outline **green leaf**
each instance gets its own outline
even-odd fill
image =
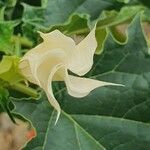
[[[14,43],[12,41],[12,37],[14,29],[14,27],[19,23],[15,21],[9,21],[11,22],[2,21],[4,22],[0,22],[0,51],[5,53],[6,54],[14,54]]]
[[[144,4],[145,6],[150,8],[150,3],[146,0],[136,0]]]
[[[23,98],[24,96],[23,94],[28,95],[32,97],[37,98],[39,96],[36,90],[37,89],[34,89],[28,86],[23,83],[19,83],[22,81],[25,81],[25,79],[21,73],[20,74],[19,65],[20,58],[16,56],[5,56],[7,55],[3,56],[3,58],[0,63],[0,83],[2,87],[9,88],[11,90],[15,90],[20,92],[23,93],[22,95]],[[14,94],[11,92],[12,93],[11,96],[13,96]],[[16,91],[15,93],[15,97],[16,97]]]
[[[68,35],[82,35],[84,36],[88,34],[92,25],[93,26],[97,20],[97,24],[96,37],[97,37],[98,45],[96,53],[100,54],[103,50],[104,45],[109,31],[113,31],[112,32],[117,41],[122,43],[125,39],[124,35],[116,33],[116,30],[112,30],[112,26],[113,27],[119,24],[132,20],[133,17],[139,12],[146,9],[142,6],[129,6],[123,7],[119,12],[112,10],[114,11],[103,11],[103,13],[101,13],[100,9],[104,9],[103,6],[107,7],[109,3],[103,1],[97,2],[99,1],[92,2],[88,1],[80,4],[78,2],[78,8],[70,12],[66,10],[72,8],[68,7],[66,8],[68,9],[63,10],[63,17],[56,11],[58,11],[55,7],[59,7],[60,2],[62,6],[67,4],[64,2],[48,1],[48,5],[45,9],[40,7],[36,7],[25,4],[22,5],[24,6],[23,21],[24,23],[22,27],[23,27],[24,35],[35,41],[37,41],[37,30],[47,31],[51,31],[55,29],[58,29]],[[95,11],[91,11],[90,7],[92,7],[97,4],[98,5],[99,3],[99,14]],[[87,5],[86,10],[82,9]],[[72,5],[73,1],[68,4]],[[46,8],[51,8],[53,6],[51,10]],[[112,7],[114,3],[115,2],[112,2]],[[53,5],[57,5],[54,7]],[[54,12],[51,11],[54,10]],[[107,29],[109,28],[110,30]]]
[[[14,7],[16,4],[17,0],[4,0],[4,3],[6,7]]]
[[[39,7],[31,6],[23,3],[24,9],[22,21],[24,22],[22,26],[24,35],[29,37],[31,39],[36,39],[37,35],[36,33],[38,29],[39,30],[49,31],[53,26],[53,29],[57,28],[57,27],[62,29],[64,31],[65,29],[69,30],[70,33],[74,30],[81,29],[86,27],[87,29],[87,22],[95,20],[98,18],[103,9],[111,9],[115,7],[119,6],[119,3],[109,0],[104,0],[106,1],[100,0],[101,1],[93,0],[95,1],[85,0],[76,0],[66,1],[68,0],[60,1],[50,0],[48,1],[44,1],[42,2],[44,7]],[[86,17],[87,18],[89,19],[87,21]]]
[[[150,125],[148,124],[130,120],[126,119],[122,119],[113,117],[103,116],[83,115],[74,115],[73,118],[77,123],[81,126],[97,140],[103,145],[105,146],[107,150],[134,150],[132,149],[141,150],[148,150],[150,146],[150,134],[149,136],[150,129]]]
[[[0,63],[0,79],[7,82],[11,85],[12,85],[18,82],[23,80],[24,79],[22,75],[20,74],[18,66],[19,65],[19,61],[20,59],[18,57],[14,56],[4,56],[1,62]]]
[[[149,53],[146,41],[142,31],[141,23],[141,19],[138,14],[131,23],[128,29],[127,40],[123,44],[116,42],[110,32],[107,38],[103,53],[95,56],[95,60],[93,68],[86,76],[99,80],[102,80],[111,82],[124,84],[126,87],[108,87],[98,88],[92,92],[86,97],[80,99],[74,98],[68,95],[66,90],[63,86],[60,89],[58,83],[55,84],[55,95],[59,101],[63,110],[60,118],[55,127],[54,123],[57,115],[53,112],[47,99],[43,94],[41,99],[37,101],[31,100],[17,101],[15,98],[11,99],[16,103],[16,108],[15,112],[20,113],[30,120],[37,129],[37,137],[27,145],[26,149],[43,149],[47,150],[51,149],[62,150],[70,149],[93,150],[99,149],[116,150],[131,150],[135,149],[140,150],[149,150],[150,144],[150,123],[149,125],[150,117],[150,92],[149,94],[150,86],[150,60]]]
[[[63,110],[69,113],[76,114],[106,115],[107,116],[121,117],[145,122],[149,122],[150,118],[149,116],[150,112],[149,113],[150,105],[149,95],[150,79],[150,71],[149,64],[150,66],[149,50],[144,36],[142,30],[141,25],[140,18],[137,16],[130,25],[128,29],[128,38],[124,44],[117,43],[110,34],[107,39],[104,51],[100,56],[98,55],[95,56],[95,62],[92,70],[87,76],[94,79],[107,81],[111,82],[118,83],[125,85],[125,87],[105,87],[94,90],[90,95],[82,99],[81,101],[75,98],[70,97],[65,91],[65,89],[59,92],[57,96],[62,104]]]
[[[26,118],[31,120],[37,131],[38,136],[30,143],[26,146],[25,150],[31,149],[33,150],[38,149],[42,149],[47,150],[51,149],[60,150],[64,150],[68,149],[75,150],[79,149],[80,150],[92,150],[90,149],[99,150],[105,150],[105,148],[87,132],[86,132],[84,128],[76,123],[71,117],[64,112],[62,112],[61,117],[58,124],[55,127],[54,123],[56,118],[56,114],[54,112],[51,108],[48,102],[46,97],[43,95],[40,100],[36,101],[31,99],[29,100],[15,101],[14,97],[12,100],[15,102],[17,109],[15,112],[20,113],[26,117]]]
[[[89,14],[92,20],[97,19],[102,11],[102,10],[106,9],[110,9],[114,7],[115,3],[116,5],[117,3],[110,0],[104,0],[106,1],[100,0],[101,1],[93,0],[94,1],[86,0],[78,0],[66,1],[68,0],[61,1],[49,0],[48,2],[47,0],[47,5],[45,8],[37,7],[27,5],[23,4],[24,8],[23,20],[28,22],[30,21],[40,23],[38,22],[42,23],[43,26],[47,27],[60,24],[65,23],[68,19],[73,13],[80,13]],[[92,9],[95,8],[94,10]]]
[[[117,42],[122,43],[126,40],[125,39],[124,35],[117,30],[116,30],[115,26],[120,25],[118,24],[123,24],[125,22],[132,20],[136,14],[145,9],[141,6],[126,6],[128,7],[123,7],[119,12],[113,11],[107,11],[103,12],[102,16],[100,17],[103,18],[99,20],[97,24],[96,37],[97,37],[98,45],[96,52],[98,54],[102,53],[105,43],[107,36],[109,33],[110,30],[114,37]],[[109,27],[109,32],[108,30]]]
[[[122,3],[129,3],[131,1],[129,0],[115,0]]]
[[[23,83],[19,83],[20,81],[24,81],[25,79],[20,72],[19,68],[19,64],[20,58],[19,58],[15,56],[4,56],[1,62],[0,63],[0,83],[2,87],[9,88],[11,90],[15,90],[25,94],[25,95],[22,94],[22,98],[23,97],[26,95],[28,95],[32,97],[37,98],[39,96],[36,90],[28,86]],[[16,97],[16,92],[11,92],[11,96],[14,96],[14,94],[13,93],[15,93],[15,97]]]
[[[121,149],[126,150],[131,150],[137,147],[137,150],[148,150],[150,143],[150,138],[149,131],[150,133],[150,128],[149,124],[139,122],[130,120],[113,117],[93,115],[75,115],[71,116],[62,111],[62,114],[56,126],[54,123],[56,118],[56,114],[52,110],[46,98],[45,102],[45,96],[42,96],[40,100],[36,101],[32,100],[33,99],[27,100],[18,101],[13,99],[15,103],[17,108],[14,112],[20,113],[28,119],[32,120],[33,125],[37,130],[37,137],[26,146],[25,150],[32,149],[42,149],[46,150],[53,149],[57,150],[61,149],[63,150],[70,149],[77,150],[75,149],[86,150],[101,150],[105,149],[110,150],[114,149],[119,150]]]

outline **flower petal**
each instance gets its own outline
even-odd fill
[[[38,76],[37,77],[38,80],[42,78],[43,79],[39,82],[41,83],[45,83],[45,80],[49,79],[48,78],[49,73],[50,73],[53,68],[54,67],[60,64],[62,64],[64,66],[66,58],[66,57],[65,53],[62,50],[56,49],[55,50],[49,51],[45,53],[40,57],[39,57],[36,67],[38,69],[35,69],[34,76]],[[58,72],[54,75],[58,77],[56,78],[60,78],[57,80],[61,80],[62,81],[63,79],[61,73],[62,72]]]
[[[45,33],[39,32],[41,37],[43,38],[43,43],[42,43],[45,48],[44,49],[46,48],[46,50],[56,49],[60,48],[61,49],[68,54],[69,57],[69,55],[75,47],[75,43],[72,38],[69,37],[63,34],[58,30],[55,30],[49,33]]]
[[[96,36],[95,38],[95,33],[96,25],[92,30],[87,36],[87,37],[80,42],[72,52],[71,58],[69,63],[68,65],[68,69],[69,69],[76,74],[80,75],[81,76],[87,73],[91,68],[93,64],[93,58],[97,45]]]
[[[72,96],[80,98],[81,97],[87,96],[90,92],[96,88],[104,86],[112,85],[115,86],[123,86],[119,84],[116,84],[108,82],[100,81],[92,79],[86,78],[77,77],[70,75],[69,74],[65,81],[66,82],[67,90],[68,88],[68,93]]]
[[[19,67],[23,75],[32,83],[40,85],[41,84],[37,82],[39,82],[36,74],[36,71],[40,64],[46,62],[47,60],[47,65],[43,66],[45,67],[49,67],[49,68],[60,63],[60,62],[62,63],[66,63],[67,59],[65,55],[64,51],[63,51],[60,49],[54,49],[50,51],[47,51],[41,55],[36,54],[38,53],[32,53],[34,54],[27,55],[24,57],[23,58],[20,62]],[[60,77],[59,73],[57,74],[56,74],[53,80],[58,81],[62,81],[61,77]]]
[[[71,38],[64,35],[58,30],[48,33],[40,33],[41,37],[43,38],[43,42],[31,50],[27,52],[20,62],[19,66],[22,73],[29,81],[38,85],[46,92],[48,99],[51,104],[58,112],[56,121],[56,123],[58,119],[61,111],[59,104],[55,98],[53,93],[52,86],[52,81],[65,81],[67,88],[69,94],[75,97],[83,97],[89,94],[93,90],[98,87],[109,85],[121,85],[107,82],[99,81],[91,79],[76,77],[68,74],[67,68],[76,74],[81,75],[79,76],[86,74],[91,68],[93,64],[93,57],[97,46],[97,42],[95,36],[95,31],[96,25],[93,30],[89,34],[86,38],[77,45],[75,43]]]
[[[55,78],[55,75],[59,75],[59,77],[62,81],[63,80],[64,72],[61,76],[61,73],[59,69],[60,68],[64,67],[65,54],[62,50],[56,49],[55,50],[49,51],[43,54],[38,61],[38,65],[35,67],[37,67],[35,72],[34,75],[38,81],[37,82],[40,87],[46,92],[48,99],[51,104],[57,111],[58,112],[56,121],[56,123],[58,119],[60,114],[60,108],[59,104],[55,98],[53,94],[52,87],[52,81],[54,76]]]
[[[27,52],[24,56],[24,58],[25,58],[32,55],[32,56],[35,55],[40,55],[47,51],[49,51],[55,49],[62,49],[60,50],[67,52],[65,53],[70,53],[75,47],[75,43],[72,38],[69,37],[63,34],[58,30],[55,30],[49,33],[45,33],[39,32],[41,37],[43,38],[43,42],[38,45],[31,50]]]
[[[46,88],[45,86],[44,88],[46,92],[48,99],[50,103],[57,111],[57,117],[55,123],[56,124],[59,118],[61,111],[60,105],[59,104],[55,98],[53,94],[52,86],[52,82],[54,74],[57,73],[57,72],[60,68],[65,67],[61,64],[59,64],[53,68],[50,73],[48,77],[47,84]]]

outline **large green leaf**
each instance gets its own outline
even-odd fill
[[[116,117],[101,116],[81,115],[75,115],[73,117],[77,123],[81,126],[98,141],[108,150],[134,150],[132,149],[141,150],[148,150],[150,146],[150,134],[149,136],[150,129],[150,125],[149,125],[145,123],[138,122],[125,119],[115,118]]]
[[[23,4],[24,8],[23,19],[23,29],[24,35],[35,41],[37,41],[37,30],[47,31],[51,31],[55,29],[58,29],[68,35],[82,35],[84,36],[89,33],[90,29],[97,20],[97,26],[96,35],[98,43],[97,52],[97,53],[101,53],[103,50],[104,45],[109,31],[108,28],[110,28],[119,24],[129,21],[139,12],[146,9],[145,8],[144,6],[128,6],[124,7],[119,11],[105,11],[110,4],[112,5],[112,6],[117,3],[113,2],[109,3],[108,2],[100,1],[95,1],[91,3],[90,1],[86,1],[83,3],[74,4],[74,1],[70,1],[66,3],[66,1],[60,1],[62,2],[54,1],[48,1],[47,6],[46,8],[40,7],[31,6],[26,4]],[[123,35],[116,33],[118,31],[114,30],[113,31],[114,35],[118,36],[114,36],[119,42],[123,42],[125,38]],[[90,11],[93,6],[97,5],[97,10],[93,11]],[[64,8],[67,4],[73,6],[71,7],[67,7],[67,9],[61,9],[64,5]],[[144,17],[146,20],[149,19],[146,14]],[[63,11],[63,17],[61,13],[59,12]],[[82,9],[85,7],[86,5],[86,9]],[[57,9],[61,6],[59,10]],[[101,13],[102,11],[103,9],[103,13]]]
[[[56,118],[56,114],[52,110],[47,100],[43,94],[40,100],[36,101],[32,100],[14,101],[17,107],[16,111],[22,114],[28,119],[32,120],[33,125],[36,127],[38,136],[30,143],[26,146],[25,150],[33,149],[34,150],[40,150],[42,149],[47,150],[51,149],[58,150],[62,149],[63,150],[69,149],[74,150],[101,150],[105,149],[112,150],[112,149],[119,150],[131,150],[138,146],[137,150],[148,150],[150,143],[150,136],[149,134],[150,130],[150,126],[144,123],[123,119],[113,117],[93,115],[72,115],[74,116],[69,115],[64,112],[62,112],[61,116],[57,124],[55,126],[54,123]]]
[[[65,88],[60,91],[57,96],[62,104],[63,110],[69,113],[76,114],[82,114],[103,115],[112,116],[137,120],[145,122],[149,122],[150,118],[149,116],[150,112],[149,110],[150,108],[149,90],[150,82],[150,69],[149,67],[150,63],[148,47],[142,32],[140,20],[137,16],[129,27],[128,32],[128,36],[127,40],[124,44],[120,44],[115,41],[111,35],[108,36],[104,50],[101,56],[95,56],[95,62],[92,71],[87,75],[94,79],[108,81],[116,83],[120,83],[125,85],[125,87],[105,87],[97,89],[88,96],[82,99],[81,101],[75,98],[70,97],[65,91]]]
[[[79,149],[80,150],[93,150],[91,149],[98,150],[105,150],[105,148],[87,132],[79,125],[68,115],[64,112],[62,114],[58,124],[55,127],[54,124],[56,117],[54,112],[51,108],[48,102],[46,97],[43,95],[40,100],[36,101],[32,99],[28,100],[22,100],[15,103],[17,107],[17,112],[21,113],[22,114],[28,119],[32,120],[33,125],[36,127],[38,135],[36,139],[25,148],[27,150],[31,149],[34,150],[40,150],[42,149],[47,150],[51,149],[56,150],[60,150],[60,149],[64,150],[68,149],[75,150]]]
[[[95,62],[92,71],[85,76],[87,76],[99,80],[101,80],[124,84],[126,87],[107,87],[99,88],[90,93],[87,97],[80,99],[74,98],[68,95],[65,87],[59,88],[61,85],[55,84],[55,95],[59,101],[63,110],[60,118],[56,126],[54,124],[56,116],[49,104],[44,95],[42,93],[41,99],[37,101],[31,99],[19,101],[13,98],[16,105],[15,113],[20,113],[30,120],[37,129],[37,137],[27,145],[26,149],[40,150],[42,149],[47,150],[51,149],[56,150],[62,149],[63,150],[69,149],[92,150],[103,149],[112,150],[131,150],[135,149],[140,150],[149,150],[150,144],[150,123],[149,125],[150,117],[150,87],[150,59],[147,44],[142,31],[140,18],[138,14],[131,23],[128,29],[128,36],[126,41],[123,45],[117,42],[110,33],[106,40],[106,44],[104,48],[104,52],[100,55],[95,56]]]
[[[22,21],[24,22],[22,26],[24,35],[29,37],[30,38],[35,40],[37,36],[36,32],[38,31],[36,30],[43,30],[48,31],[53,28],[58,28],[61,30],[67,30],[67,32],[72,32],[75,30],[79,30],[83,28],[87,28],[87,22],[95,20],[99,17],[102,11],[105,10],[111,9],[120,5],[121,4],[114,1],[108,0],[92,0],[94,1],[86,0],[70,0],[72,1],[65,0],[61,1],[51,0],[46,1],[43,2],[44,7],[39,7],[31,6],[23,3],[24,9]]]
[[[24,11],[23,18],[24,22],[33,22],[37,23],[38,22],[42,23],[42,26],[49,27],[49,26],[61,24],[67,21],[71,14],[72,15],[74,13],[80,13],[89,14],[91,19],[93,20],[98,18],[101,12],[106,9],[111,9],[118,3],[111,0],[92,0],[94,1],[86,0],[74,0],[70,1],[66,0],[60,1],[52,0],[48,0],[45,8],[37,7],[26,5],[24,3]],[[93,9],[94,8],[96,9]]]

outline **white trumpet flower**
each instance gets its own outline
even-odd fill
[[[97,46],[97,42],[95,36],[95,27],[80,43],[76,45],[72,38],[66,36],[59,31],[55,30],[49,33],[43,33],[39,32],[41,37],[43,38],[43,42],[34,48],[27,52],[21,60],[19,67],[22,73],[26,78],[28,80],[33,83],[39,85],[46,92],[48,99],[52,106],[56,109],[58,113],[56,123],[58,119],[61,111],[59,104],[55,98],[53,94],[52,87],[52,81],[65,81],[68,93],[72,96],[80,98],[85,96],[89,94],[92,90],[98,87],[109,85],[119,85],[113,83],[105,82],[92,79],[73,76],[68,74],[68,69],[79,76],[83,76],[92,68],[93,62],[93,57]]]

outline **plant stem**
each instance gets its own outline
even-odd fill
[[[15,85],[11,86],[11,88],[23,93],[35,98],[37,98],[39,95],[36,90],[32,89],[33,88],[28,87],[25,85],[21,83],[16,83],[18,84],[13,84]]]
[[[20,36],[19,34],[16,38],[15,43],[15,52],[16,56],[18,56],[19,58],[20,54],[21,47],[20,42]]]
[[[19,40],[21,45],[27,47],[32,47],[33,46],[33,42],[29,40],[25,37],[21,37],[20,35]],[[12,37],[12,42],[15,42],[18,38],[18,36],[14,35]]]

